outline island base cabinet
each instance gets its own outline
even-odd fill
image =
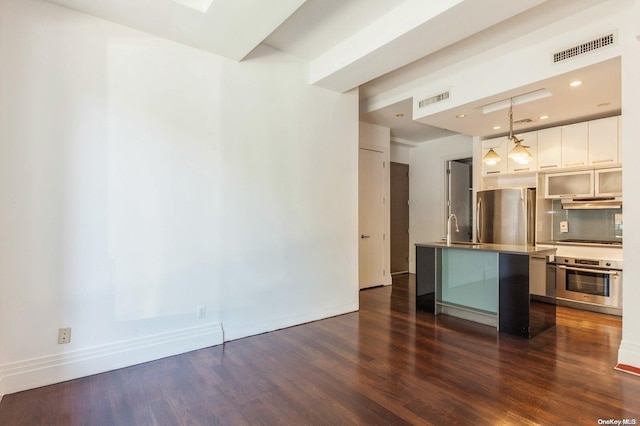
[[[499,332],[531,338],[555,325],[556,317],[556,308],[555,304],[532,299],[529,288],[530,266],[529,257],[525,256],[501,253],[499,257]]]
[[[525,253],[520,253],[513,249],[509,250],[490,249],[501,245],[485,244],[482,249],[466,250],[433,243],[433,245],[416,245],[416,272],[415,301],[416,310],[435,314],[442,313],[497,327],[499,332],[530,338],[535,336],[555,325],[556,306],[553,295],[542,296],[531,293],[531,255],[547,255],[550,250],[537,250],[533,252],[526,247],[519,250]],[[545,282],[544,286],[553,286],[554,282]],[[546,274],[540,273],[538,279],[543,278]],[[544,299],[550,299],[553,303],[547,303]]]
[[[436,283],[438,280],[439,268],[435,266],[441,264],[441,258],[442,250],[434,248],[417,246],[416,249],[416,309],[431,313],[435,313],[435,299]]]

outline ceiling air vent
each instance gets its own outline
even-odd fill
[[[423,100],[419,101],[418,106],[420,108],[433,104],[447,100],[450,96],[450,91],[446,91],[439,94]]]
[[[533,120],[529,118],[524,118],[526,119],[521,119],[513,122],[514,125],[518,125],[522,124],[531,123],[533,122]]]
[[[572,47],[555,53],[553,55],[553,64],[574,57],[608,46],[615,44],[615,39],[614,32],[606,35]]]

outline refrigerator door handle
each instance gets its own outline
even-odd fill
[[[482,242],[480,228],[481,230],[480,221],[481,217],[480,213],[482,204],[482,198],[478,198],[476,209],[476,237],[478,242]]]

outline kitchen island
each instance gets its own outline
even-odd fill
[[[446,314],[496,327],[498,331],[530,338],[555,325],[555,304],[531,299],[530,288],[533,280],[545,280],[545,259],[555,253],[555,248],[493,244],[435,242],[416,244],[416,309],[438,314]]]

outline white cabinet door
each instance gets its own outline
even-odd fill
[[[545,175],[545,198],[550,199],[572,198],[593,197],[594,193],[594,174],[592,170],[586,171],[562,173]]]
[[[601,169],[595,170],[595,175],[594,179],[595,181],[595,197],[609,197],[622,196],[622,168],[613,168],[611,169]]]
[[[507,158],[508,150],[507,152],[508,143],[505,137],[501,137],[499,138],[495,138],[482,141],[482,159],[492,147],[499,156],[501,160],[494,165],[490,165],[483,162],[482,165],[482,176],[490,176],[498,174],[503,174],[507,173]]]
[[[512,173],[535,172],[537,169],[538,159],[537,144],[537,132],[532,132],[517,134],[518,139],[523,139],[522,145],[531,153],[533,159],[525,164],[519,163],[508,157],[507,166],[507,172]],[[510,152],[516,145],[512,142],[509,141],[507,151]]]
[[[546,296],[546,272],[547,260],[546,256],[538,255],[533,255],[529,257],[529,290],[531,294],[542,296]]]
[[[618,132],[618,116],[615,116],[588,122],[589,165],[595,165],[593,166],[612,164],[618,163],[618,145],[619,141]]]
[[[549,171],[561,168],[561,146],[562,136],[561,127],[554,127],[537,131],[537,148],[538,158],[537,162],[538,170],[543,171]]]
[[[619,163],[623,163],[623,160],[621,146],[622,145],[621,140],[621,136],[622,134],[621,130],[622,118],[620,115],[618,118],[618,159]]]
[[[588,163],[588,121],[574,124],[562,126],[562,141],[561,145],[562,167],[566,168],[586,166]]]

